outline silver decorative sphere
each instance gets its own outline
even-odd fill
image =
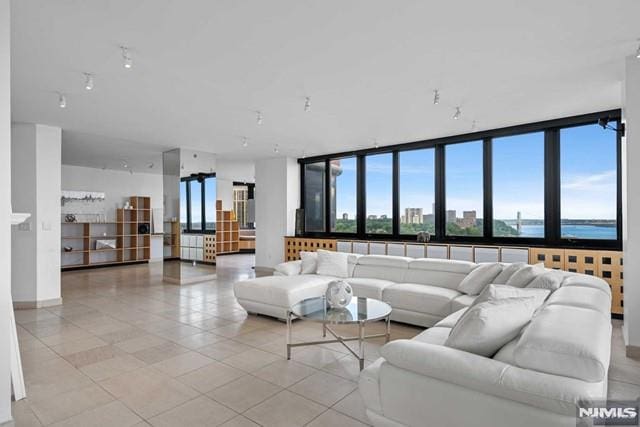
[[[342,308],[347,306],[350,302],[352,298],[353,294],[351,286],[347,282],[340,280],[329,282],[326,293],[326,299],[329,304],[332,308]]]

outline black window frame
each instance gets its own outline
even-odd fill
[[[622,134],[616,131],[617,184],[616,205],[616,239],[574,239],[561,237],[560,204],[560,129],[599,123],[598,119],[607,118],[612,122],[621,123],[621,109],[614,109],[575,116],[439,138],[398,144],[377,148],[364,149],[298,159],[300,166],[300,207],[304,209],[305,192],[304,165],[308,163],[325,162],[327,169],[331,160],[355,156],[357,164],[357,233],[330,232],[330,190],[330,175],[325,173],[325,232],[304,232],[301,237],[391,241],[415,241],[417,236],[399,234],[399,152],[424,148],[435,148],[435,234],[431,238],[432,242],[439,243],[567,248],[622,250]],[[537,132],[544,132],[545,206],[545,237],[493,237],[492,142],[494,138]],[[445,145],[483,140],[483,236],[446,236]],[[371,234],[365,232],[366,194],[366,155],[393,153],[393,232],[389,234]]]
[[[207,173],[205,174],[198,174],[198,176],[181,177],[181,181],[186,183],[186,211],[187,224],[186,229],[182,230],[182,234],[215,234],[217,230],[206,230],[206,209],[205,186],[205,180],[208,178],[215,178],[217,173]],[[191,195],[191,182],[195,181],[197,182],[199,178],[202,178],[202,182],[199,182],[201,195],[201,210],[200,214],[201,218],[202,229],[192,229]],[[216,200],[214,200],[214,212]],[[217,186],[217,179],[216,184]]]

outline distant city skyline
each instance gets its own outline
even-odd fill
[[[616,167],[615,133],[603,131],[597,124],[561,130],[561,164],[562,218],[573,219],[616,219]],[[542,132],[493,139],[493,173],[494,219],[515,220],[519,211],[523,220],[544,220],[544,136]],[[446,165],[447,210],[465,211],[476,210],[478,219],[483,217],[482,172],[482,142],[478,141],[447,146]],[[434,183],[434,160],[433,149],[400,152],[400,210],[402,214],[406,208],[421,208],[425,212],[430,211],[435,199]],[[392,215],[392,181],[391,154],[367,156],[367,215]],[[336,212],[345,213],[353,220],[356,216],[356,163],[342,158],[336,202]],[[353,191],[339,191],[350,187]]]

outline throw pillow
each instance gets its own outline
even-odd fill
[[[498,263],[483,263],[485,264],[480,264],[475,268],[462,280],[458,286],[458,291],[470,295],[477,295],[484,289],[486,285],[491,283],[502,270],[502,266]]]
[[[349,277],[349,273],[348,262],[350,254],[346,253],[321,250],[317,250],[317,274],[322,275],[333,276],[343,278]]]
[[[484,302],[472,307],[461,317],[452,330],[444,345],[450,347],[487,357],[491,357],[502,347],[517,336],[525,325],[531,320],[535,309],[535,297],[522,297],[520,298],[509,298]]]
[[[550,290],[546,289],[538,289],[526,287],[527,288],[517,288],[512,286],[496,284],[489,284],[478,296],[474,301],[471,306],[474,306],[484,302],[509,298],[528,297],[534,297],[536,300],[536,308],[542,305],[550,293]]]
[[[494,279],[493,284],[505,284],[511,276],[521,268],[527,264],[523,262],[519,262],[517,263],[512,263],[504,266],[502,272]]]
[[[300,255],[302,263],[301,268],[301,274],[316,274],[317,270],[317,262],[318,256],[316,252],[300,251]]]
[[[564,274],[558,271],[549,271],[538,276],[531,282],[525,288],[534,288],[547,289],[551,291],[554,291],[560,288],[560,286],[564,278]]]
[[[300,274],[301,270],[301,261],[291,261],[289,262],[284,262],[279,264],[274,267],[275,271],[282,275],[287,276],[292,276]]]
[[[512,286],[521,288],[526,286],[534,280],[538,276],[545,273],[545,269],[543,263],[532,265],[526,265],[521,268],[513,274],[505,284],[509,286]]]

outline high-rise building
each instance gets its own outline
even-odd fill
[[[348,213],[343,213],[342,215],[342,219],[344,220],[348,220],[349,219],[348,217]]]
[[[463,211],[463,217],[457,221],[458,225],[463,228],[467,228],[475,226],[476,222],[476,217],[477,215],[475,210],[471,210],[473,211]]]
[[[413,224],[422,224],[423,220],[423,209],[421,208],[405,208],[404,223]]]
[[[370,215],[366,218],[369,220],[374,220],[378,219],[377,215]]]
[[[435,215],[432,213],[430,214],[423,215],[423,223],[427,224],[434,223],[435,221]]]
[[[456,221],[456,210],[447,210],[446,213],[446,217],[447,223],[455,223]]]

